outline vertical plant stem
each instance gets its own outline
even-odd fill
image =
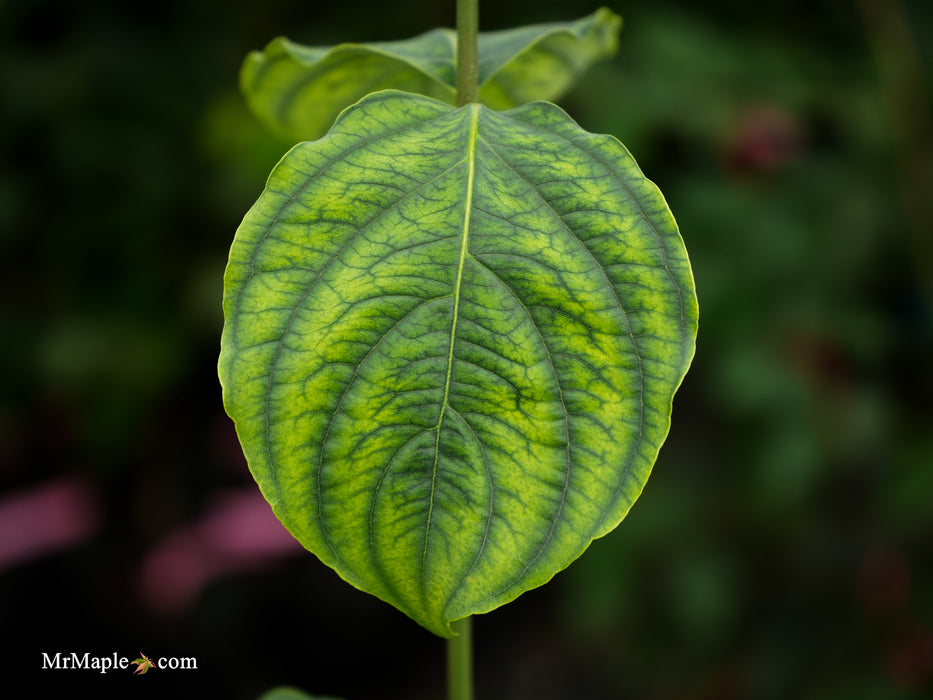
[[[478,101],[478,50],[477,46],[478,38],[478,0],[457,0],[457,101],[460,106]]]
[[[447,641],[448,681],[448,700],[473,700],[472,645],[471,617],[468,617],[451,623],[451,627],[457,635]]]
[[[457,0],[457,106],[478,102],[478,0]],[[448,700],[473,700],[472,639],[472,619],[468,617],[451,623],[451,627],[457,636],[447,641],[448,685]]]

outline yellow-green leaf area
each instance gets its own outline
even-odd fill
[[[263,51],[250,52],[243,65],[240,78],[241,88],[252,110],[269,129],[290,141],[318,138],[329,129],[340,112],[366,95],[384,89],[402,90],[435,98],[454,105],[456,98],[456,32],[449,29],[436,29],[406,40],[393,42],[345,43],[327,47],[307,47],[282,37],[273,40]],[[558,100],[591,64],[615,54],[622,19],[604,7],[593,14],[575,21],[534,25],[521,28],[480,33],[478,38],[480,101],[496,109],[507,109],[535,100]]]
[[[550,579],[621,521],[642,490],[669,428],[672,400],[693,356],[698,313],[692,275],[680,234],[664,199],[616,138],[586,133],[556,106],[539,102],[501,113],[476,104],[457,109],[432,99],[389,91],[371,95],[346,111],[323,139],[298,145],[283,158],[237,232],[225,276],[225,321],[219,369],[226,409],[234,421],[251,470],[276,514],[302,544],[353,585],[390,603],[439,636],[451,636],[450,621],[491,610]]]

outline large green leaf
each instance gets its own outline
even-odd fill
[[[251,52],[241,70],[241,86],[251,108],[270,129],[290,140],[317,138],[326,132],[342,110],[373,91],[392,88],[429,96],[454,104],[455,100],[456,33],[448,29],[437,29],[405,41],[359,44],[346,43],[331,47],[305,47],[283,38],[274,39],[262,52]],[[615,53],[621,19],[606,8],[574,22],[546,24],[479,34],[480,101],[496,109],[507,109],[535,100],[556,100],[566,92],[591,63]]]
[[[220,366],[226,408],[233,419],[252,472],[275,512],[296,538],[353,585],[383,598],[438,635],[451,636],[449,622],[494,608],[547,581],[622,520],[644,485],[669,427],[672,398],[693,356],[697,311],[690,264],[673,218],[662,196],[615,137],[586,133],[555,105],[537,102],[502,114],[477,104],[456,109],[432,99],[381,91],[346,111],[325,138],[295,146],[278,165],[237,232],[225,276],[225,319]]]

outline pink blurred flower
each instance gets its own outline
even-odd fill
[[[198,521],[166,538],[147,555],[141,567],[140,578],[141,595],[152,608],[165,613],[179,612],[189,606],[204,587],[213,580],[235,572],[253,569],[280,558],[305,551],[274,516],[269,505],[255,487],[247,490],[224,494]]]
[[[7,495],[0,501],[0,572],[37,558],[75,546],[87,539],[96,531],[100,523],[100,509],[95,495],[86,485],[74,478],[66,477]]]

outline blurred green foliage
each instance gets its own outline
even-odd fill
[[[695,364],[675,402],[672,432],[644,494],[623,525],[547,586],[476,622],[478,692],[486,698],[918,700],[933,693],[933,325],[929,221],[912,214],[904,159],[930,164],[930,146],[907,127],[897,97],[905,80],[916,100],[911,117],[928,126],[933,77],[933,6],[924,2],[638,2],[612,6],[625,20],[618,57],[593,71],[562,104],[586,129],[618,135],[665,193],[693,258],[702,315]],[[189,614],[173,619],[141,609],[133,578],[144,548],[198,515],[218,487],[251,484],[222,409],[215,372],[222,272],[232,234],[286,145],[264,134],[236,92],[240,60],[279,33],[309,44],[396,39],[453,22],[453,4],[414,0],[393,3],[165,2],[156,4],[9,0],[0,5],[0,334],[0,487],[7,492],[64,473],[86,477],[103,495],[105,530],[84,548],[8,572],[0,581],[0,636],[19,673],[45,686],[87,684],[100,694],[127,692],[117,679],[38,674],[38,652],[63,648],[135,651],[140,644],[168,655],[199,655],[201,671],[190,676],[147,674],[152,692],[211,687],[219,696],[251,698],[280,683],[353,699],[438,697],[443,686],[443,650],[405,619],[346,586],[309,557],[214,585]],[[546,0],[533,4],[489,3],[480,10],[484,30],[577,17],[600,5]],[[864,7],[903,17],[911,41],[896,48],[915,60],[913,73],[871,38],[885,29]]]

